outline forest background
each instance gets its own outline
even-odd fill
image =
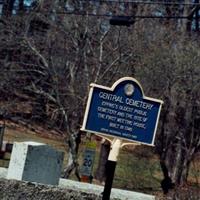
[[[28,124],[40,124],[48,130],[55,129],[64,139],[68,152],[68,162],[66,166],[64,176],[68,178],[74,167],[78,173],[78,148],[81,134],[80,129],[82,122],[90,83],[95,83],[107,86],[111,86],[118,79],[125,76],[134,77],[142,84],[145,95],[164,100],[153,154],[157,156],[164,177],[169,177],[177,187],[186,185],[192,162],[200,149],[200,80],[199,15],[200,4],[198,0],[164,1],[146,1],[142,2],[128,1],[100,1],[47,0],[30,1],[16,0],[6,0],[1,2],[0,33],[0,90],[1,114],[5,119],[15,121],[22,120]],[[113,26],[108,22],[114,16],[128,16],[127,20],[131,20],[131,24],[127,26]]]

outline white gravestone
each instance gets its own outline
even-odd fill
[[[64,156],[63,152],[58,151],[45,144],[33,142],[20,142],[22,143],[15,142],[13,146],[13,148],[10,161],[8,170],[7,179],[13,179],[26,181],[42,183],[44,184],[57,185],[59,182],[59,180],[61,172],[63,160],[63,156]]]

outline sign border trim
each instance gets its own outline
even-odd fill
[[[129,77],[123,77],[118,80],[110,87],[100,85],[93,83],[90,84],[90,89],[86,106],[83,123],[81,129],[83,131],[85,131],[96,134],[101,136],[101,135],[109,137],[114,137],[119,138],[124,140],[133,142],[147,145],[154,146],[154,144],[156,133],[157,128],[162,105],[164,102],[161,100],[145,96],[144,93],[143,89],[141,85],[135,78]],[[122,137],[106,134],[99,132],[94,131],[86,129],[85,129],[88,117],[90,107],[92,98],[93,91],[95,87],[98,88],[107,90],[113,92],[118,85],[124,81],[132,81],[136,83],[140,87],[142,94],[143,99],[153,101],[159,103],[160,103],[155,126],[152,141],[152,143],[139,142],[139,141],[128,139]]]

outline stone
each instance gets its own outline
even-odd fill
[[[59,180],[61,172],[63,160],[64,155],[63,152],[58,151],[47,145],[42,143],[30,142],[15,142],[13,146],[13,151],[12,149],[11,157],[8,170],[7,179],[23,180],[24,181],[35,182],[44,184],[57,185],[59,182]]]
[[[95,194],[100,196],[102,193],[104,189],[104,187],[103,186],[86,183],[83,183],[67,179],[62,179],[61,177],[59,184],[59,185],[61,188],[65,188],[73,190],[80,191],[84,192],[89,193]],[[125,190],[120,189],[112,188],[110,198],[112,200],[155,200],[156,198],[155,196],[138,192],[131,191]]]
[[[79,191],[70,190],[66,188],[61,188],[57,186],[48,185],[44,185],[35,183],[26,182],[14,180],[10,180],[2,179],[0,177],[0,200],[99,200],[103,199],[100,196],[93,194],[85,192]],[[118,200],[116,199],[111,199],[114,200]]]
[[[7,168],[1,167],[0,168],[0,178],[4,178],[4,180],[7,176]]]

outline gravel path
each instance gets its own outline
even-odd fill
[[[61,188],[69,189],[70,190],[81,191],[87,193],[99,195],[101,195],[103,191],[103,186],[96,185],[87,183],[85,183],[74,181],[67,179],[60,179],[59,186]],[[155,198],[154,196],[141,193],[124,190],[118,189],[113,188],[111,192],[111,199],[128,200],[155,200]],[[6,178],[7,174],[7,169],[5,168],[0,168],[0,178]]]

